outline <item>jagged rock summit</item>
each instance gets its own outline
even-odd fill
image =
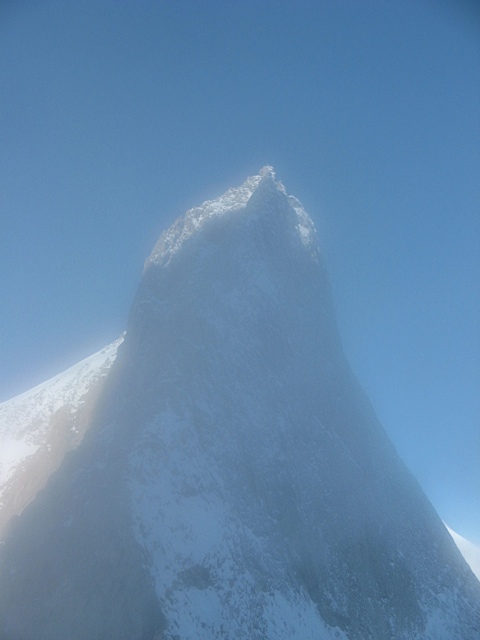
[[[0,556],[0,638],[7,640],[114,638],[118,640],[308,639],[323,640],[477,640],[480,633],[480,586],[422,491],[399,458],[345,361],[336,327],[330,291],[313,224],[296,198],[289,197],[269,166],[239,187],[190,211],[163,234],[146,263],[142,281],[131,310],[126,336],[110,369],[81,445],[69,454],[29,506],[11,522]]]
[[[288,196],[281,182],[275,180],[275,173],[272,166],[264,166],[258,174],[249,178],[239,188],[232,188],[217,199],[204,202],[201,206],[191,209],[168,230],[162,234],[146,263],[146,269],[151,264],[167,264],[171,258],[181,247],[184,241],[200,230],[206,222],[217,216],[225,217],[249,206],[250,211],[254,210],[252,204],[264,201],[265,207],[256,206],[256,212],[264,216],[276,211],[275,205],[279,206],[278,213],[285,210],[287,202],[296,215],[295,223],[298,231],[306,246],[317,247],[317,241],[313,224],[298,200],[293,196]],[[249,203],[254,195],[254,203]],[[275,224],[274,220],[270,221]]]

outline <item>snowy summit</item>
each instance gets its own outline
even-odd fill
[[[293,196],[288,196],[282,183],[276,180],[276,175],[273,167],[267,165],[260,170],[258,175],[250,177],[239,187],[230,189],[223,195],[213,200],[208,200],[198,207],[192,208],[169,229],[162,234],[146,263],[146,268],[152,263],[166,264],[169,260],[181,247],[186,240],[196,233],[212,218],[216,216],[228,217],[241,209],[245,209],[254,194],[256,199],[271,200],[278,203],[282,202],[281,210],[289,205],[291,212],[296,218],[296,229],[304,244],[318,251],[315,229],[312,221],[298,200]],[[264,207],[262,211],[263,216],[267,212],[268,208]]]

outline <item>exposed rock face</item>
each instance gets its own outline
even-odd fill
[[[345,361],[337,332],[329,288],[313,225],[297,200],[287,195],[269,167],[237,188],[191,211],[162,236],[149,259],[130,317],[127,334],[92,417],[91,426],[80,446],[66,457],[45,488],[11,526],[2,553],[0,581],[0,634],[5,640],[111,638],[127,640],[157,638],[189,640],[199,638],[398,640],[476,640],[480,633],[480,586],[422,491],[397,456]]]

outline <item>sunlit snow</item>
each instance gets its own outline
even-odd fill
[[[75,412],[81,405],[88,390],[100,377],[104,376],[115,359],[118,347],[124,337],[118,340],[45,382],[24,393],[0,404],[0,493],[21,463],[46,443],[52,426],[51,421],[53,415],[63,407],[67,407],[69,412]]]

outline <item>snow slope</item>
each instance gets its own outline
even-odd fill
[[[478,640],[480,628],[480,587],[431,504],[397,455],[345,360],[336,325],[330,290],[313,224],[297,199],[289,197],[269,166],[239,187],[188,212],[161,237],[148,260],[129,318],[126,337],[83,441],[64,461],[47,485],[14,523],[0,554],[0,635],[6,640],[51,640],[92,638],[190,640],[250,639],[381,640]]]
[[[9,517],[25,506],[19,496],[16,480],[22,477],[22,483],[25,483],[25,473],[38,471],[37,465],[42,458],[48,475],[59,464],[66,451],[78,445],[83,436],[86,424],[82,419],[82,412],[91,404],[92,392],[105,377],[115,359],[118,347],[123,342],[123,337],[93,355],[83,360],[62,373],[24,393],[0,404],[0,530],[8,511]],[[14,512],[8,509],[8,494],[15,487],[15,500],[17,507]]]

